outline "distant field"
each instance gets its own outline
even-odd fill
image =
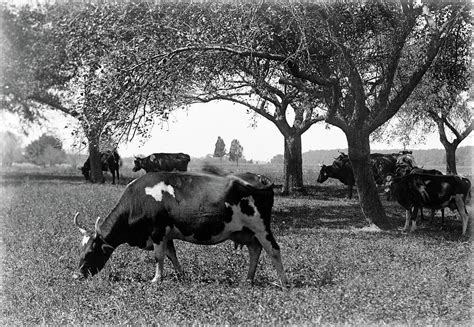
[[[320,184],[309,187],[309,195],[297,197],[276,196],[273,214],[273,229],[282,250],[283,264],[293,286],[284,292],[275,286],[276,274],[267,255],[263,253],[257,270],[255,284],[251,287],[243,282],[248,266],[248,251],[234,251],[231,242],[208,247],[176,241],[178,256],[186,272],[187,279],[179,282],[173,275],[171,265],[167,262],[165,268],[167,275],[161,284],[153,285],[149,282],[155,273],[152,253],[124,245],[118,248],[101,273],[88,281],[75,281],[71,277],[78,264],[80,234],[72,222],[73,213],[80,211],[85,224],[92,229],[97,216],[106,216],[123,192],[124,185],[100,185],[86,184],[78,173],[66,170],[36,171],[32,167],[18,171],[2,171],[0,182],[0,205],[2,304],[1,325],[179,325],[202,324],[285,325],[289,324],[324,325],[459,325],[470,326],[472,305],[471,242],[460,236],[460,223],[447,209],[448,223],[441,225],[438,218],[434,224],[425,223],[415,234],[400,231],[404,218],[403,210],[396,203],[383,201],[387,214],[394,226],[391,231],[375,233],[360,231],[365,224],[357,201],[345,199],[345,187],[339,184]],[[252,165],[256,172],[263,172],[278,180],[279,169]]]
[[[34,175],[38,175],[38,178],[54,175],[58,178],[71,178],[83,179],[80,170],[69,165],[60,165],[53,167],[42,167],[26,164],[16,165],[11,168],[0,167],[0,179],[17,178],[23,175],[27,178],[34,178]],[[282,165],[241,163],[237,165],[226,160],[221,161],[211,158],[210,163],[228,172],[250,172],[263,174],[270,178],[277,184],[282,184],[284,180]],[[305,185],[316,185],[320,169],[319,165],[305,165],[303,168],[303,180]],[[121,184],[125,184],[134,179],[144,174],[143,170],[136,172],[132,172],[133,163],[127,160],[120,169],[120,174],[124,179]],[[472,176],[472,167],[468,166],[457,166],[458,173],[469,178]],[[191,161],[189,165],[189,171],[200,171],[204,160],[197,161]],[[330,179],[324,183],[343,186],[338,180]],[[437,169],[444,172],[445,166],[432,166],[424,168]],[[105,175],[108,182],[111,182],[111,174],[107,172]]]

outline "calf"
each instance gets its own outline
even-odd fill
[[[470,181],[466,181],[458,176],[448,175],[430,175],[413,173],[405,176],[393,178],[389,186],[392,194],[401,206],[405,208],[406,212],[406,218],[404,230],[407,230],[412,222],[411,231],[416,230],[416,217],[418,209],[424,207],[434,209],[439,209],[449,207],[453,210],[456,209],[461,216],[462,224],[462,236],[466,233],[469,217],[465,206],[466,190],[468,185],[470,186]]]
[[[163,264],[165,255],[169,258],[178,274],[182,275],[183,271],[177,259],[173,240],[177,239],[199,244],[216,244],[230,239],[239,244],[244,244],[248,247],[250,262],[247,279],[253,281],[262,247],[270,257],[283,287],[288,283],[281,260],[280,249],[270,229],[271,212],[273,204],[273,185],[268,179],[246,173],[245,179],[234,175],[221,176],[213,174],[171,172],[154,172],[142,176],[129,184],[115,207],[105,219],[97,219],[94,234],[89,233],[77,224],[77,213],[74,220],[80,231],[84,236],[79,268],[79,273],[75,277],[85,277],[96,274],[102,269],[114,250],[118,246],[125,243],[145,249],[153,248],[157,265],[153,283],[163,279]]]
[[[119,176],[120,156],[116,150],[112,151],[108,150],[104,152],[100,152],[101,167],[102,171],[110,171],[113,179],[112,184],[115,184],[115,173],[117,176],[117,180],[119,180]],[[80,169],[86,180],[90,180],[90,157],[88,157],[83,166],[78,168]],[[104,179],[101,181],[103,182],[106,180]]]
[[[171,171],[175,170],[180,171],[187,171],[187,167],[190,160],[190,156],[186,154],[182,153],[154,153],[147,157],[141,158],[135,157],[134,164],[135,165],[132,170],[134,172],[144,169],[147,173],[151,172],[166,171]]]

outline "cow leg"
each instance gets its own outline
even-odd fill
[[[253,282],[260,255],[261,254],[262,246],[256,238],[253,238],[252,242],[248,244],[247,243],[247,247],[249,252],[249,268],[247,276],[247,280],[251,282]]]
[[[352,199],[353,187],[353,185],[348,185],[348,198],[351,199]]]
[[[411,219],[412,225],[410,231],[413,232],[417,229],[417,224],[416,220],[419,207],[413,207],[411,215]],[[422,212],[422,208],[420,208],[421,210]]]
[[[175,270],[179,276],[185,275],[184,274],[184,272],[177,258],[173,240],[168,240],[166,250],[166,254],[168,258],[172,263]]]
[[[273,265],[276,270],[281,282],[281,285],[284,289],[288,283],[288,280],[285,274],[282,263],[281,258],[280,250],[279,246],[270,231],[262,231],[264,232],[259,232],[255,234],[255,236],[270,257]]]
[[[429,221],[430,224],[433,224],[435,220],[435,215],[436,211],[435,209],[431,209],[431,213]]]
[[[156,265],[155,275],[153,279],[152,278],[152,283],[155,283],[159,281],[161,282],[163,278],[164,274],[163,275],[164,267],[164,259],[166,250],[165,246],[167,242],[164,238],[158,244],[154,242],[153,243],[154,252],[155,258],[157,264]]]
[[[408,229],[410,225],[411,216],[411,212],[410,210],[406,210],[405,214],[406,218],[405,224],[403,229],[404,231],[408,230]]]
[[[456,194],[455,197],[455,201],[458,213],[460,214],[462,221],[462,233],[463,237],[466,233],[469,219],[469,215],[467,214],[467,210],[466,208],[461,194]]]
[[[112,168],[110,171],[111,171],[112,177],[113,181],[112,179],[112,184],[115,184],[115,172]]]
[[[445,217],[444,212],[444,208],[442,208],[441,211],[441,224],[445,225],[444,224],[444,219]]]

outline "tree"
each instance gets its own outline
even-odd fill
[[[198,29],[204,33],[208,31],[215,32],[219,26],[224,32],[228,27],[232,34],[219,37],[212,35],[201,36],[200,40],[191,45],[155,55],[151,59],[162,60],[186,52],[223,52],[240,57],[260,58],[282,63],[293,80],[279,80],[287,85],[300,85],[296,82],[301,79],[315,86],[311,89],[323,88],[321,93],[309,95],[324,102],[327,111],[324,121],[339,128],[345,133],[348,144],[348,154],[351,161],[362,211],[368,222],[384,229],[391,227],[379,198],[373,174],[370,168],[370,134],[395,115],[413,91],[457,26],[469,15],[469,5],[465,3],[430,3],[422,5],[415,1],[385,2],[368,1],[350,3],[292,4],[285,6],[264,3],[257,5],[235,5],[234,10],[214,10],[210,27]],[[307,92],[301,84],[300,91]]]
[[[154,83],[147,83],[157,92],[144,92],[142,86],[143,80],[125,70],[123,66],[130,67],[136,62],[140,42],[129,42],[137,36],[147,45],[156,44],[145,39],[142,35],[143,29],[134,27],[145,21],[148,28],[158,20],[150,20],[147,3],[137,4],[129,3],[122,5],[100,3],[96,4],[61,4],[55,3],[54,5],[34,8],[26,7],[11,9],[5,5],[1,6],[2,22],[2,62],[0,67],[3,73],[0,87],[2,108],[18,114],[32,121],[37,121],[44,106],[62,111],[78,119],[82,130],[88,141],[91,164],[91,181],[99,181],[103,180],[99,154],[102,138],[114,138],[118,144],[124,134],[128,136],[132,130],[151,125],[152,117],[135,117],[138,110],[146,111],[154,102],[166,107],[167,102],[158,97],[152,97],[163,90]],[[156,30],[160,27],[150,31],[144,35],[150,39],[163,34]],[[135,53],[128,55],[129,48]],[[155,72],[150,70],[149,75]]]
[[[216,142],[213,157],[217,157],[220,158],[221,161],[222,159],[226,153],[226,150],[224,141],[219,135],[218,138]]]
[[[229,151],[229,160],[232,161],[236,162],[238,166],[238,163],[239,159],[243,157],[243,148],[240,144],[240,143],[237,139],[233,139],[235,140],[232,140],[231,145]]]
[[[324,119],[318,107],[319,103],[291,85],[282,85],[278,83],[279,79],[286,75],[280,64],[263,59],[247,58],[242,59],[231,55],[223,54],[211,54],[197,64],[198,75],[195,79],[195,93],[187,96],[191,101],[209,102],[216,100],[225,100],[245,106],[249,113],[254,113],[254,126],[256,126],[256,116],[260,116],[272,122],[283,136],[284,142],[284,175],[283,194],[288,194],[294,191],[303,191],[302,146],[301,138],[303,133],[307,131],[312,125]],[[298,79],[297,83],[309,90],[311,86]],[[294,117],[292,122],[288,116],[292,113]],[[320,90],[311,90],[312,93]]]
[[[420,139],[412,136],[415,132],[428,133],[434,129],[438,131],[440,140],[446,150],[446,173],[451,174],[457,174],[456,163],[456,150],[459,145],[471,132],[474,126],[474,121],[472,115],[472,106],[469,101],[467,92],[470,86],[470,70],[472,62],[470,56],[472,23],[468,19],[461,25],[457,26],[434,63],[398,114],[400,122],[394,131],[398,132],[402,129],[407,142],[413,139]]]
[[[62,143],[59,139],[54,136],[43,133],[40,137],[29,144],[25,149],[25,159],[29,162],[39,165],[45,166],[46,164],[53,165],[61,163],[65,161],[66,155],[62,148]]]
[[[9,131],[0,133],[0,158],[2,166],[7,167],[11,167],[13,163],[22,160],[21,147],[21,141],[19,137],[15,134]]]

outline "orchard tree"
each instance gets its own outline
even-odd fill
[[[324,102],[326,109],[325,121],[339,128],[345,133],[348,144],[348,153],[353,169],[362,211],[369,223],[385,229],[391,227],[379,198],[373,174],[370,168],[370,134],[395,115],[411,94],[457,27],[469,18],[469,3],[421,3],[417,1],[392,1],[388,2],[366,1],[364,2],[302,3],[285,5],[264,3],[258,4],[227,4],[220,7],[211,7],[212,19],[201,19],[201,27],[188,30],[194,36],[199,30],[199,38],[193,37],[194,43],[168,51],[160,51],[149,59],[162,62],[164,58],[170,59],[185,52],[224,52],[242,58],[261,58],[284,64],[287,72],[294,79],[308,81],[315,89],[322,88],[322,93],[309,93],[315,100]],[[280,79],[281,84],[298,85],[295,81]],[[300,85],[300,90],[306,92],[305,88]]]
[[[62,147],[62,142],[55,136],[44,133],[36,140],[35,140],[25,147],[25,159],[29,162],[39,165],[45,166],[47,164],[51,165],[50,166],[64,162],[66,158],[66,155]]]
[[[224,141],[219,135],[215,145],[215,147],[213,157],[218,157],[221,161],[222,159],[226,153],[226,149]]]
[[[7,167],[11,167],[13,163],[22,160],[21,145],[21,139],[15,134],[9,131],[4,131],[0,133],[0,159],[2,166]]]
[[[318,102],[307,96],[309,94],[290,84],[295,83],[299,86],[304,87],[309,92],[316,93],[321,91],[317,89],[310,90],[312,86],[300,80],[293,79],[293,82],[283,85],[278,82],[283,77],[289,78],[281,64],[273,62],[267,59],[243,58],[221,53],[210,55],[206,54],[207,58],[199,63],[195,80],[195,92],[186,96],[192,101],[208,102],[218,100],[224,100],[244,106],[248,112],[254,114],[253,126],[257,125],[256,116],[263,117],[273,123],[284,137],[284,175],[283,194],[287,194],[297,191],[304,191],[303,184],[302,153],[302,134],[308,130],[312,125],[324,119],[322,111],[318,107]]]
[[[137,54],[141,53],[140,44],[155,45],[150,39],[161,39],[156,37],[157,30],[150,25],[156,24],[157,18],[150,22],[147,4],[72,4],[68,3],[34,8],[29,7],[11,8],[2,5],[2,58],[6,59],[0,63],[3,74],[0,87],[2,108],[18,114],[23,117],[36,122],[41,116],[43,108],[47,107],[62,111],[78,119],[80,126],[78,133],[84,134],[88,141],[91,164],[91,181],[102,181],[102,174],[99,152],[103,138],[114,138],[119,142],[123,137],[132,139],[137,130],[145,134],[149,129],[154,118],[149,115],[136,116],[138,111],[147,113],[148,109],[158,103],[157,107],[163,108],[170,103],[156,96],[163,89],[159,87],[160,80],[154,76],[153,81],[145,81],[142,77],[127,72],[124,68],[132,66],[137,60]],[[156,74],[152,69],[147,75]],[[145,25],[149,29],[143,34]],[[157,118],[159,110],[154,110]],[[144,84],[148,85],[148,89],[143,88]],[[157,33],[167,35],[172,33]]]
[[[243,148],[240,144],[240,143],[237,139],[233,139],[235,140],[232,140],[231,145],[229,151],[229,160],[232,161],[236,162],[237,166],[238,164],[239,159],[243,157]]]
[[[435,62],[397,115],[398,123],[390,134],[398,133],[404,136],[406,143],[414,139],[420,139],[423,135],[435,130],[439,133],[439,138],[446,151],[446,174],[457,174],[456,163],[456,150],[459,145],[472,131],[474,124],[472,113],[473,108],[468,93],[472,68],[471,51],[471,37],[472,25],[471,20],[465,20],[453,30],[452,37],[445,41],[445,46],[438,56]],[[415,133],[418,137],[413,137]]]

